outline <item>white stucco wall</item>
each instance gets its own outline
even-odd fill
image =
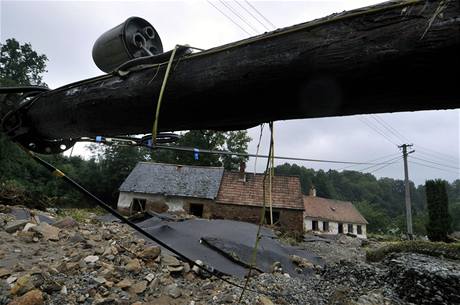
[[[327,231],[323,231],[323,224],[324,220],[316,219],[308,217],[304,217],[304,228],[305,232],[312,231],[312,221],[317,220],[318,222],[318,231],[315,231],[315,233],[324,234],[338,234],[338,231],[339,223],[332,221],[328,221],[329,223],[329,230]],[[357,234],[357,228],[358,224],[353,224],[353,234],[357,235],[357,237],[362,238],[367,238],[367,233],[366,226],[365,224],[361,224],[362,234]],[[348,224],[350,223],[343,223],[343,232],[344,234],[348,233]]]
[[[168,197],[161,195],[157,195],[141,193],[125,192],[120,192],[117,204],[117,209],[126,213],[131,213],[131,206],[134,198],[142,199],[146,199],[147,202],[155,202],[167,204],[169,212],[180,212],[184,211],[185,199],[177,197]]]

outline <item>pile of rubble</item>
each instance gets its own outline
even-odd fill
[[[456,262],[419,254],[407,254],[403,255],[399,254],[387,258],[386,262],[390,269],[387,280],[391,280],[396,291],[405,299],[412,302],[420,304],[432,304],[441,305],[460,304],[460,265]]]
[[[95,215],[80,223],[69,217],[61,219],[52,215],[38,217],[33,215],[23,220],[17,219],[0,206],[0,305],[125,304],[129,305],[166,304],[187,305],[210,304],[237,304],[242,289],[214,277],[180,260],[140,237],[125,225],[114,222],[101,222]],[[324,266],[319,266],[298,257],[292,257],[298,268],[311,268],[311,276],[306,278],[289,276],[275,262],[271,273],[259,273],[251,279],[242,304],[277,305],[303,304],[325,305],[334,304],[361,305],[402,305],[416,303],[427,304],[458,304],[458,263],[439,260],[417,256],[418,261],[408,254],[399,254],[380,263],[369,264],[360,259],[364,257],[360,243],[340,238],[326,243],[322,241],[306,242],[302,247],[310,247],[326,252],[334,252],[334,258]],[[334,260],[346,247],[354,248],[350,253],[361,253],[350,260]],[[418,289],[418,280],[426,274],[434,274],[419,283],[425,288],[430,287],[429,295]],[[245,280],[241,278],[226,277],[237,285],[244,285]],[[434,302],[439,294],[443,297],[441,303]],[[410,270],[421,274],[414,278]]]

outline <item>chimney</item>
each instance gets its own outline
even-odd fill
[[[241,160],[239,170],[241,178],[243,182],[247,182],[245,170],[246,168],[246,164],[243,160],[242,162]]]
[[[316,197],[316,190],[314,186],[313,185],[310,187],[309,194],[310,196],[315,197]]]
[[[240,173],[245,173],[246,165],[247,164],[243,161],[240,162],[240,168],[239,166]]]

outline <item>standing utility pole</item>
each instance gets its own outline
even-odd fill
[[[402,149],[404,162],[404,170],[405,198],[406,214],[407,234],[409,239],[411,240],[413,239],[412,220],[411,202],[410,193],[410,187],[409,183],[408,170],[407,157],[409,154],[414,152],[416,150],[409,151],[408,153],[407,149],[413,146],[413,144],[404,144],[398,147]]]

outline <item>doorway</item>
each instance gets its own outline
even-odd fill
[[[190,214],[200,218],[203,217],[203,211],[204,207],[203,204],[191,203],[190,206]]]

